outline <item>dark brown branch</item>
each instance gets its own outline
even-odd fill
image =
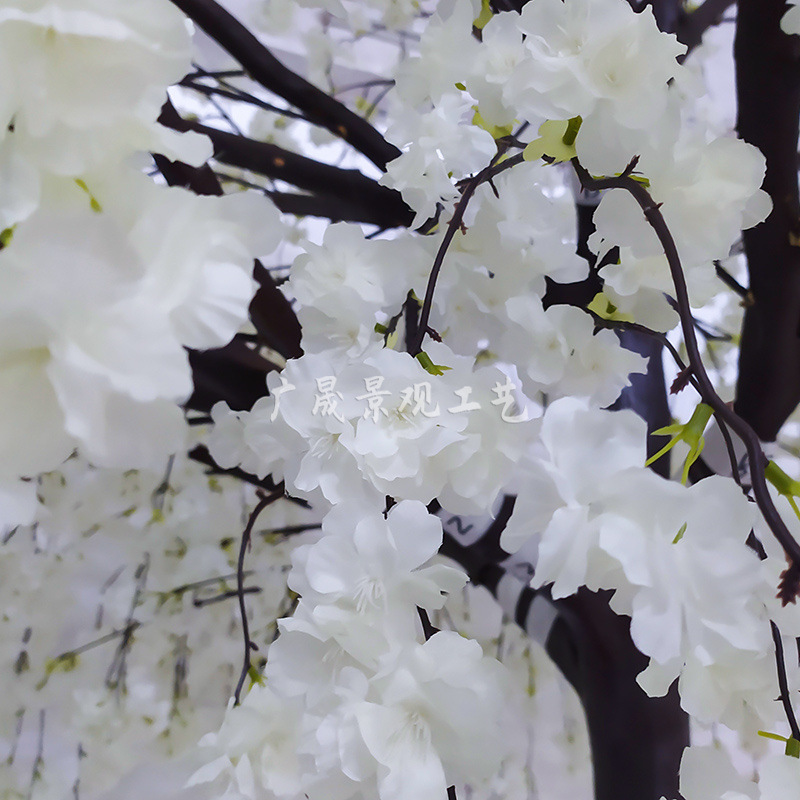
[[[383,171],[387,163],[400,155],[399,149],[385,140],[383,136],[364,119],[312,84],[286,67],[240,22],[214,0],[171,0],[179,8],[239,63],[253,80],[302,111],[311,122],[325,128],[345,140]]]
[[[335,222],[339,221],[360,223],[374,225],[383,230],[400,227],[407,227],[413,222],[414,214],[408,209],[388,208],[384,205],[363,203],[350,197],[337,196],[330,194],[304,194],[266,190],[265,194],[272,200],[280,211],[302,217],[306,216],[323,218]]]
[[[224,192],[215,174],[207,163],[197,168],[180,161],[173,161],[160,154],[152,154],[155,164],[169,186],[179,186],[187,189],[198,195],[222,196]]]
[[[665,334],[646,327],[638,323],[610,320],[600,317],[592,311],[586,310],[593,317],[596,328],[605,328],[615,330],[625,330],[634,331],[655,340],[668,350],[676,364],[682,373],[686,373],[686,380],[700,393],[700,387],[693,375],[690,367],[685,364],[678,351]]]
[[[426,641],[430,639],[434,634],[438,632],[438,629],[434,627],[430,621],[427,611],[421,607],[417,607],[418,615],[420,619],[423,631],[423,634]]]
[[[718,278],[729,288],[741,297],[745,304],[752,304],[752,295],[749,290],[740,284],[722,265],[719,261],[714,261],[715,271]]]
[[[707,373],[699,351],[685,278],[678,251],[671,233],[658,206],[643,185],[630,176],[637,159],[618,177],[595,179],[581,166],[577,159],[573,159],[573,165],[584,187],[595,190],[622,188],[629,192],[639,205],[658,238],[665,252],[674,285],[683,334],[689,361],[700,388],[703,401],[712,407],[716,416],[727,424],[742,440],[747,450],[754,495],[759,508],[768,526],[793,562],[800,565],[800,544],[794,539],[777,511],[767,487],[765,473],[767,461],[757,434],[749,424],[730,408],[718,395]]]
[[[783,644],[780,632],[776,624],[771,621],[770,623],[773,641],[775,646],[775,655],[780,697],[790,728],[792,737],[796,740],[800,741],[800,731],[791,700],[785,665]]]
[[[414,216],[398,192],[383,186],[354,169],[344,169],[319,162],[284,149],[274,144],[262,142],[182,118],[169,101],[164,106],[159,120],[164,126],[180,131],[193,131],[208,136],[212,142],[215,159],[223,163],[291,184],[301,189],[321,195],[332,200],[342,198],[365,209],[374,218],[380,218],[382,227],[409,226]]]

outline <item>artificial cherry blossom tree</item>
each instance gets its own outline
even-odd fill
[[[548,0],[317,0],[230,5],[213,0],[0,0],[0,175],[0,449],[2,668],[9,690],[0,704],[3,798],[112,797],[386,800],[541,796],[542,729],[577,708],[545,675],[549,658],[576,692],[585,722],[595,798],[775,800],[800,794],[800,729],[797,722],[800,540],[794,411],[800,401],[797,154],[800,111],[800,20],[785,0],[704,1]],[[728,119],[708,100],[717,25],[735,25],[737,119]],[[531,714],[542,696],[563,698],[559,712]],[[703,744],[723,730],[736,741],[732,750]]]

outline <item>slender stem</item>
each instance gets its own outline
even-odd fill
[[[260,99],[246,92],[240,91],[231,91],[222,87],[208,86],[185,78],[179,85],[193,90],[208,97],[217,96],[239,102],[243,102],[280,115],[304,121],[308,121],[304,115],[290,109],[281,108]]]
[[[411,344],[409,351],[415,357],[421,350],[425,335],[430,331],[429,322],[436,283],[447,251],[457,231],[461,226],[464,214],[471,198],[480,184],[491,179],[501,172],[522,162],[522,154],[518,154],[497,165],[497,160],[503,155],[502,150],[494,157],[489,165],[474,176],[461,184],[464,188],[461,197],[456,205],[434,260],[427,286],[418,324],[417,334]]]
[[[261,593],[262,589],[256,586],[246,587],[239,592],[238,590],[230,590],[208,598],[201,598],[197,597],[193,598],[192,603],[194,607],[199,608],[218,603],[219,602],[246,594],[254,594]]]
[[[675,346],[671,343],[666,335],[635,322],[608,320],[588,310],[594,320],[595,326],[615,330],[626,330],[635,331],[654,339],[667,349],[681,372],[687,372],[689,381],[699,394],[701,393],[700,387],[691,372],[691,368],[684,363]]]
[[[668,262],[675,289],[682,330],[690,364],[699,385],[703,401],[712,407],[716,415],[728,425],[742,440],[747,450],[753,490],[757,504],[768,526],[793,562],[800,566],[800,545],[792,536],[777,510],[769,493],[765,475],[767,460],[756,432],[719,397],[703,364],[696,336],[687,287],[679,254],[675,242],[657,203],[644,186],[630,176],[638,159],[634,159],[620,176],[595,178],[574,158],[572,163],[583,186],[593,190],[621,188],[629,192],[639,205],[662,245]]]
[[[780,697],[790,728],[792,737],[796,740],[800,741],[800,728],[797,721],[791,701],[785,665],[783,644],[780,631],[775,623],[770,621],[772,636],[775,647],[775,654],[779,688],[780,688]]]
[[[235,705],[239,705],[242,688],[251,666],[251,660],[250,655],[255,646],[250,637],[245,598],[246,591],[244,585],[245,572],[244,567],[245,556],[249,547],[253,528],[258,517],[265,508],[284,495],[283,485],[281,484],[270,494],[259,493],[259,501],[250,516],[243,532],[237,566],[237,593],[242,625],[244,644],[244,656],[242,670],[234,694]]]
[[[726,270],[719,260],[715,260],[714,264],[717,277],[727,286],[733,291],[740,296],[745,303],[752,303],[752,295],[750,290],[741,285],[731,273]]]

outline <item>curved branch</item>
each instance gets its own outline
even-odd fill
[[[675,242],[658,205],[646,189],[630,175],[638,159],[634,160],[620,176],[594,179],[576,158],[572,162],[584,188],[595,190],[622,188],[629,192],[639,205],[658,238],[665,252],[674,285],[683,334],[689,361],[700,388],[703,401],[712,407],[716,415],[723,420],[742,440],[747,450],[754,495],[759,508],[769,527],[792,561],[800,566],[800,545],[792,536],[777,510],[768,491],[765,474],[767,460],[758,437],[752,427],[726,404],[718,395],[703,364],[697,341],[685,277]]]
[[[520,153],[510,158],[498,165],[496,160],[501,157],[502,153],[498,153],[489,165],[464,183],[463,193],[456,206],[434,260],[428,282],[418,324],[417,335],[412,342],[409,348],[409,353],[415,356],[420,352],[425,335],[430,331],[429,321],[437,279],[447,251],[455,235],[456,231],[460,228],[466,208],[472,196],[480,184],[486,181],[490,181],[496,175],[522,162],[524,156]]]
[[[283,484],[279,484],[273,492],[269,494],[259,493],[259,501],[250,516],[243,532],[237,565],[237,596],[241,616],[244,644],[244,654],[242,670],[234,694],[235,705],[239,706],[241,692],[246,678],[251,668],[251,651],[258,649],[250,637],[245,601],[246,590],[244,586],[245,573],[244,568],[245,555],[250,546],[251,534],[256,521],[263,510],[284,495]]]

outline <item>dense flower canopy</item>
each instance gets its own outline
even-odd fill
[[[800,678],[796,653],[800,526],[794,461],[768,462],[756,433],[727,403],[736,336],[710,336],[707,325],[736,328],[741,233],[775,217],[766,155],[718,125],[699,75],[713,64],[706,44],[693,52],[658,25],[652,9],[620,0],[531,0],[523,5],[466,1],[261,0],[246,6],[251,32],[211,0],[0,0],[0,610],[0,669],[9,688],[0,704],[0,798],[123,797],[324,800],[433,800],[531,796],[530,767],[586,747],[585,732],[558,748],[530,730],[579,713],[553,681],[548,688],[542,653],[507,623],[481,583],[540,646],[590,591],[631,622],[625,632],[645,660],[632,677],[651,698],[676,690],[696,736],[681,758],[680,793],[688,800],[780,800],[800,794],[800,737],[793,711]],[[633,336],[669,349],[676,359],[675,416],[674,480],[661,470],[651,419],[630,399],[661,363]],[[266,47],[275,31],[305,48],[308,81],[284,67]],[[722,729],[737,737],[732,757],[757,759],[752,775],[732,767],[728,751],[702,743]],[[690,469],[714,435],[720,455],[703,481]],[[358,77],[360,117],[337,99],[351,91],[337,70]],[[793,3],[779,22],[784,39],[800,33]],[[499,556],[477,563],[469,548],[492,539]],[[591,232],[575,230],[575,207],[593,210]],[[212,50],[198,27],[241,62],[242,71]]]

